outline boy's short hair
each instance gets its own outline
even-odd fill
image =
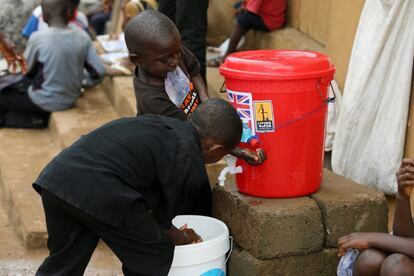
[[[141,12],[136,16],[130,19],[125,29],[125,39],[128,50],[132,53],[138,53],[147,46],[151,42],[157,42],[161,40],[166,37],[170,36],[175,33],[179,33],[177,28],[173,22],[166,16],[159,12],[154,10],[146,10]]]
[[[46,18],[52,16],[59,16],[65,22],[69,22],[68,11],[70,11],[72,7],[71,1],[67,0],[42,0],[41,4],[43,16]]]
[[[237,112],[227,101],[217,98],[212,98],[205,101],[197,107],[197,108],[191,115],[188,120],[197,128],[200,137],[205,138],[209,138],[222,145],[227,148],[234,148],[240,141],[242,130],[242,124]]]

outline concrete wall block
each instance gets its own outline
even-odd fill
[[[207,41],[208,45],[218,46],[229,36],[233,27],[234,17],[235,10],[233,5],[239,0],[209,0],[208,18]]]
[[[336,66],[336,71],[335,78],[342,90],[343,90],[354,40],[355,35],[359,21],[360,16],[365,0],[355,0],[351,1],[347,0],[331,0],[330,19],[327,28],[326,44],[327,48],[327,52],[333,62]]]
[[[301,8],[302,0],[288,0],[287,2],[286,17],[286,23],[298,29],[299,27],[300,22]],[[308,1],[310,0],[305,0],[305,2]]]
[[[328,29],[330,10],[330,0],[314,0],[310,1],[302,1],[300,7],[300,11],[299,30],[307,34],[308,34],[319,42],[325,45],[326,43],[327,27]]]
[[[219,162],[212,164],[208,164],[206,165],[206,169],[211,187],[214,187],[218,182],[218,176],[219,176],[221,171],[226,167],[226,164],[224,160],[220,160]],[[227,178],[231,177],[235,178],[234,177],[233,175],[227,175]]]
[[[239,247],[234,249],[229,260],[228,271],[228,276],[290,276],[302,275],[311,276],[329,276],[336,275],[336,268],[339,261],[336,249],[325,249],[319,252],[304,256],[294,256],[281,258],[277,258],[269,260],[259,260],[247,251]]]
[[[213,215],[226,223],[235,240],[243,249],[247,250],[254,256],[259,259],[271,259],[277,257],[281,257],[295,255],[302,255],[322,250],[323,240],[323,229],[322,220],[319,208],[315,202],[307,197],[287,199],[274,199],[258,198],[244,195],[239,193],[236,188],[233,181],[228,181],[224,188],[216,186],[213,191]]]
[[[220,98],[225,99],[227,98],[226,93],[220,93],[220,91],[223,85],[224,81],[224,77],[220,75],[219,70],[218,68],[208,67],[207,68],[207,83],[209,96],[213,98]]]
[[[335,174],[325,169],[324,174],[323,182],[320,190],[311,196],[318,204],[321,208],[325,231],[325,247],[337,247],[337,241],[339,237],[350,233],[359,231],[366,232],[387,232],[387,202],[384,194],[366,186],[351,181],[341,176]]]

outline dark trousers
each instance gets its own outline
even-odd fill
[[[97,35],[101,35],[105,33],[105,30],[106,24],[111,18],[111,13],[107,13],[101,12],[91,16],[89,20],[92,27],[95,31]]]
[[[32,102],[28,95],[27,91],[31,81],[29,80],[25,80],[17,85],[0,91],[0,127],[23,128],[43,128],[47,127],[50,112],[43,110]]]
[[[82,276],[100,238],[105,242],[122,262],[122,269],[125,275],[156,276],[167,275],[172,262],[174,251],[174,245],[143,205],[142,212],[137,213],[137,225],[115,227],[104,223],[88,215],[45,190],[41,190],[41,195],[45,213],[48,236],[48,246],[50,253],[39,268],[36,275],[61,275],[74,276]]]
[[[191,51],[195,54],[200,64],[200,74],[204,81],[206,81],[206,45],[207,23],[207,18],[208,0],[158,0],[159,6],[159,11],[166,15],[174,22],[175,22],[177,27],[180,32],[183,44]]]

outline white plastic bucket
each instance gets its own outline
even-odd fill
[[[217,219],[204,216],[184,215],[182,216],[178,216],[173,219],[172,223],[178,228],[185,224],[190,228],[194,229],[202,238],[203,242],[195,244],[183,245],[175,247],[174,257],[170,271],[168,276],[226,276],[226,254],[230,248],[229,232],[227,227],[224,223]]]

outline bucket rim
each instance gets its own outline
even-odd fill
[[[256,50],[242,51],[230,54],[219,68],[219,71],[222,76],[231,78],[253,80],[293,80],[307,78],[314,78],[334,75],[336,68],[327,55],[319,52],[306,50],[264,49],[266,50]]]
[[[229,237],[229,231],[227,225],[223,222],[218,219],[212,217],[197,215],[181,215],[176,217],[185,217],[192,218],[196,217],[201,218],[208,220],[213,221],[223,227],[224,231],[225,232],[216,237],[207,241],[204,241],[199,243],[183,245],[177,245],[176,244],[175,249],[181,251],[185,251],[195,249],[215,244],[221,242]]]

